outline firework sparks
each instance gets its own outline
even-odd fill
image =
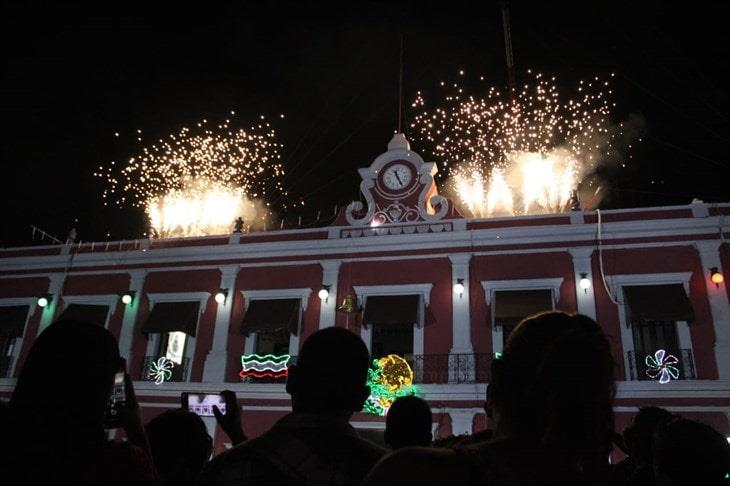
[[[209,126],[207,120],[198,123],[194,129],[183,128],[178,132],[142,148],[139,154],[120,165],[113,162],[106,167],[101,167],[95,175],[105,179],[107,183],[103,196],[106,204],[110,201],[118,205],[130,204],[144,209],[150,221],[151,231],[161,237],[194,236],[228,233],[237,217],[242,216],[250,227],[260,227],[271,212],[266,199],[271,192],[284,193],[281,184],[283,170],[275,131],[262,115],[257,124],[245,129],[232,127],[230,118],[214,127]],[[137,130],[138,141],[142,142],[141,131]]]
[[[581,82],[574,97],[566,101],[562,100],[553,77],[549,80],[537,73],[532,82],[514,92],[512,98],[492,86],[480,97],[466,95],[461,85],[441,83],[446,91],[443,106],[427,109],[425,100],[420,91],[412,106],[420,112],[411,123],[421,141],[432,147],[432,153],[442,164],[450,178],[448,184],[465,212],[478,217],[486,216],[559,212],[564,210],[571,194],[583,177],[593,170],[601,159],[612,154],[611,142],[616,135],[611,128],[610,114],[613,104],[609,99],[608,83],[596,78],[588,82]]]

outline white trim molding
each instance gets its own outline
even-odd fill
[[[429,306],[431,293],[433,286],[431,283],[423,283],[421,284],[409,284],[387,285],[357,286],[352,286],[357,298],[359,304],[364,304],[363,298],[369,296],[385,296],[408,295],[421,295],[425,306]]]
[[[424,355],[425,344],[424,343],[424,335],[425,313],[424,308],[430,304],[430,295],[434,284],[428,283],[416,284],[381,285],[367,286],[352,286],[357,298],[357,303],[364,308],[366,304],[367,297],[372,296],[419,295],[418,322],[414,324],[413,341],[413,355]],[[370,352],[372,348],[372,327],[361,326],[361,337],[365,343]]]
[[[654,286],[659,285],[682,284],[689,299],[689,283],[692,272],[673,272],[671,273],[631,274],[606,275],[614,293],[618,298],[618,314],[625,373],[625,378],[629,381],[629,371],[631,367],[628,355],[630,351],[635,351],[633,336],[633,332],[629,323],[623,288],[631,286]],[[686,321],[675,321],[679,347],[683,349],[689,349],[693,352],[691,336],[689,326]]]
[[[554,309],[560,298],[560,287],[564,280],[563,276],[555,278],[546,278],[524,279],[482,281],[481,284],[485,292],[485,296],[486,302],[490,309],[490,320],[492,336],[492,345],[494,353],[502,352],[503,346],[503,332],[502,328],[495,325],[495,307],[493,303],[495,300],[495,293],[499,291],[547,290],[550,290],[552,295],[552,308]]]
[[[94,305],[107,306],[107,314],[105,320],[104,327],[108,328],[109,321],[117,307],[120,297],[118,294],[93,294],[91,295],[63,295],[61,298],[63,302],[61,313],[71,304],[82,305]]]
[[[564,280],[563,276],[555,278],[516,279],[510,280],[500,280],[482,281],[481,283],[485,293],[486,305],[491,306],[494,299],[494,295],[496,291],[510,291],[533,290],[552,290],[552,294],[554,306],[560,299],[560,288]]]
[[[312,292],[312,288],[291,288],[287,289],[269,289],[247,290],[241,290],[241,293],[244,298],[245,310],[247,310],[251,301],[256,300],[267,300],[290,299],[300,299],[302,311],[306,311],[309,298]]]
[[[303,315],[307,308],[309,299],[312,292],[312,288],[285,288],[283,289],[273,289],[241,290],[244,300],[244,312],[247,312],[251,301],[258,300],[267,300],[300,299],[300,307],[298,319],[298,330],[297,334],[289,334],[289,355],[297,355],[299,350],[299,340],[303,319]],[[244,345],[244,354],[253,354],[257,341],[257,333],[251,333],[245,338]]]
[[[149,310],[151,311],[155,304],[160,303],[191,302],[200,302],[198,317],[200,317],[206,311],[208,302],[211,295],[209,292],[172,292],[170,293],[147,293],[146,295],[149,302]]]

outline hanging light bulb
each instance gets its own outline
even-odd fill
[[[215,300],[218,304],[222,304],[225,303],[228,291],[228,289],[224,289],[223,288],[219,289],[215,296]]]
[[[720,284],[724,282],[724,275],[720,272],[719,271],[717,267],[714,267],[710,268],[711,275],[710,276],[712,282],[719,288]]]
[[[318,295],[318,296],[321,300],[326,301],[328,300],[330,286],[328,285],[323,285],[321,289],[319,290]]]
[[[465,289],[464,284],[464,280],[463,278],[459,278],[453,287],[454,293],[458,294],[459,296],[463,296],[464,291]]]
[[[589,278],[587,273],[580,273],[580,277],[579,286],[583,289],[586,294],[587,290],[591,287],[591,282]]]
[[[53,298],[51,294],[47,294],[45,295],[40,297],[37,301],[37,305],[42,308],[44,308],[48,306],[52,300]]]
[[[122,302],[126,305],[127,305],[131,304],[134,298],[135,292],[133,291],[128,291],[123,294],[121,298]]]

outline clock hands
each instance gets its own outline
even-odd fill
[[[400,187],[403,187],[404,185],[399,176],[397,170],[394,170],[393,173],[395,177],[398,181],[400,185]]]

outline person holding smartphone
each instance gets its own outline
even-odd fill
[[[1,441],[0,464],[4,484],[147,485],[159,485],[159,479],[150,457],[149,448],[134,390],[118,350],[117,342],[109,331],[95,324],[72,321],[60,321],[51,325],[39,335],[27,356],[9,404]],[[124,372],[124,406],[118,408],[118,424],[126,431],[127,443],[108,441],[104,426],[108,422],[107,410],[116,374]]]

